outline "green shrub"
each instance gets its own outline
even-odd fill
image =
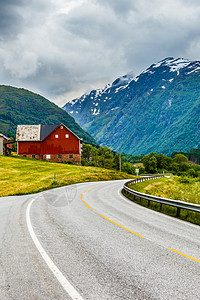
[[[179,179],[179,182],[182,183],[192,183],[192,179],[189,177],[185,176],[181,176]]]

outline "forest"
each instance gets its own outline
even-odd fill
[[[200,165],[193,163],[198,161],[195,155],[200,153],[200,149],[195,149],[191,150],[186,153],[179,152],[175,153],[176,152],[172,153],[172,157],[167,156],[162,154],[153,152],[145,156],[141,155],[136,156],[117,153],[113,151],[106,146],[97,148],[92,146],[88,144],[83,144],[82,153],[82,165],[87,166],[91,166],[120,170],[129,174],[136,174],[136,169],[139,168],[139,174],[153,174],[158,173],[169,172],[175,175],[182,176],[196,177],[200,177]],[[137,163],[140,163],[138,167]],[[192,157],[194,159],[189,159]],[[143,166],[140,164],[143,163]]]

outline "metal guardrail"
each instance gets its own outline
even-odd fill
[[[156,175],[148,174],[140,174],[140,177],[153,177],[158,176],[162,177],[165,176],[163,177],[167,176],[165,177],[173,175],[170,173],[161,173],[159,174],[154,174]]]
[[[134,184],[148,180],[157,179],[165,176],[163,175],[153,175],[155,176],[142,177],[135,179],[131,180],[124,184],[123,189],[125,195],[133,195],[135,201],[135,197],[139,197],[141,199],[139,200],[144,199],[148,200],[148,208],[149,206],[151,201],[155,202],[160,203],[160,209],[162,209],[162,206],[163,204],[175,207],[177,208],[177,212],[176,216],[179,217],[181,209],[184,209],[200,213],[200,205],[195,204],[182,201],[178,200],[174,200],[160,197],[150,195],[138,192],[128,187],[130,184]]]

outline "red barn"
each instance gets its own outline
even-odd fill
[[[59,162],[72,161],[80,164],[81,160],[81,139],[62,123],[59,125],[18,125],[17,128],[16,139],[17,143],[18,155],[31,158],[43,159],[45,160]]]

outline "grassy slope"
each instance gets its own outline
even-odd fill
[[[193,203],[200,204],[200,186],[199,181],[193,180],[191,180],[191,183],[182,183],[180,182],[178,177],[174,176],[170,178],[164,178],[157,180],[146,181],[135,185],[130,186],[136,190],[144,193],[167,198],[175,200],[180,200]]]
[[[93,181],[107,180],[122,179],[130,178],[130,175],[116,171],[98,168],[63,164],[59,163],[54,163],[32,159],[15,157],[8,157],[0,156],[0,196],[4,196],[21,194],[25,194],[34,193],[56,187],[80,182]],[[56,179],[54,182],[54,173],[56,173]]]

